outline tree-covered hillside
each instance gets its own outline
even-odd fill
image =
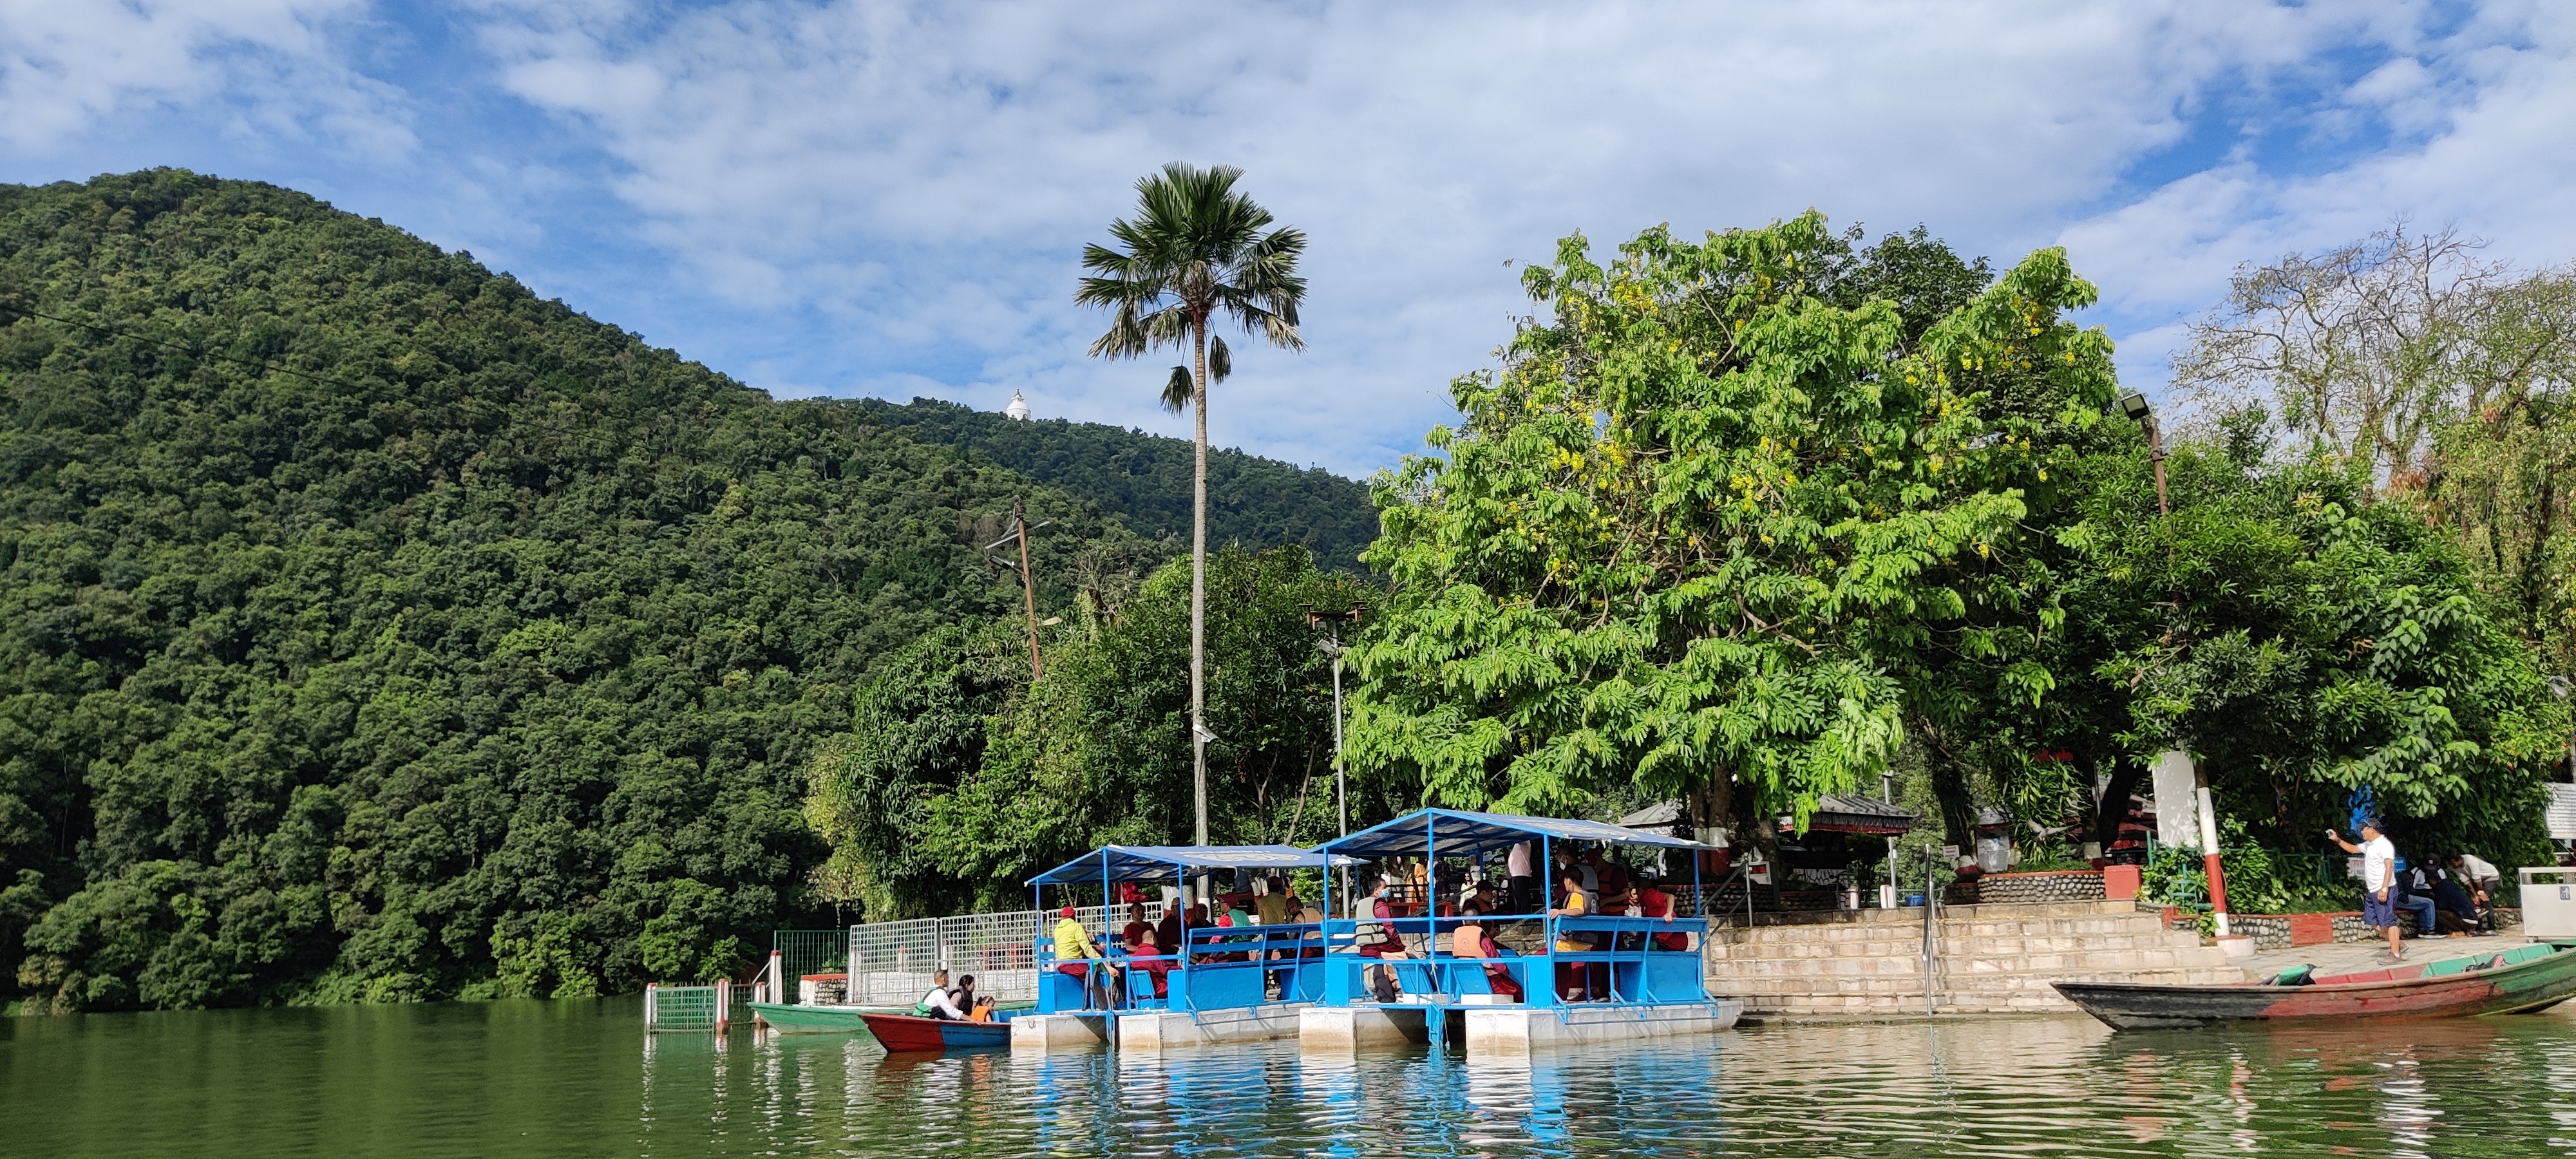
[[[731,967],[800,911],[821,846],[797,812],[814,741],[846,727],[853,690],[873,658],[942,624],[1014,610],[1019,590],[978,557],[1017,494],[1060,525],[1035,543],[1044,576],[1146,568],[1150,552],[1098,510],[834,403],[779,403],[393,229],[275,187],[161,171],[0,192],[0,983],[56,1009],[614,990]],[[1070,587],[1052,581],[1041,599],[1069,606]]]
[[[1190,535],[1193,447],[1189,440],[1149,435],[1102,424],[1049,420],[1021,421],[936,400],[917,398],[905,406],[870,400],[861,404],[920,440],[960,447],[1040,482],[1092,500],[1146,537],[1176,537],[1185,547]],[[1361,572],[1358,556],[1378,535],[1378,519],[1367,486],[1320,469],[1306,469],[1233,450],[1211,450],[1209,460],[1209,538],[1212,548],[1234,542],[1257,549],[1288,542],[1304,545],[1321,567]]]

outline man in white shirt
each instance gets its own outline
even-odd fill
[[[2360,846],[2344,840],[2333,830],[2326,830],[2326,837],[2347,852],[2362,855],[2364,887],[2363,920],[2367,926],[2385,931],[2392,962],[2403,960],[2402,935],[2394,899],[2396,853],[2392,844],[2381,831],[2378,817],[2368,817],[2360,822],[2360,832],[2363,842]]]
[[[925,1016],[937,1019],[967,1021],[968,1015],[956,1006],[949,984],[949,973],[942,970],[935,973],[932,986],[917,1005],[917,1009]]]
[[[2501,884],[2500,873],[2491,863],[2465,851],[2452,854],[2449,860],[2451,870],[2473,894],[2473,900],[2487,905]]]

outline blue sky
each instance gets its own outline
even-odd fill
[[[2037,246],[2064,245],[2105,296],[2092,318],[2119,339],[2125,378],[2154,391],[2186,320],[2209,308],[2235,266],[2354,239],[2399,217],[2489,238],[2492,256],[2538,267],[2576,256],[2576,4],[1837,3],[1738,4],[842,2],[374,4],[364,0],[0,0],[0,181],[46,182],[161,165],[289,185],[475,256],[578,308],[779,395],[939,396],[994,410],[1020,389],[1040,413],[1186,433],[1155,405],[1159,367],[1085,359],[1102,319],[1070,304],[1080,247],[1131,206],[1134,178],[1170,159],[1243,165],[1249,191],[1311,235],[1307,353],[1245,352],[1212,409],[1216,441],[1359,476],[1392,463],[1449,415],[1446,382],[1485,365],[1526,305],[1507,261],[1545,258],[1574,229],[1606,245],[1658,221],[1689,231],[1758,223],[1813,207],[1876,232],[1924,224],[1965,251],[2008,263]]]

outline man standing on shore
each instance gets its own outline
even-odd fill
[[[2378,817],[2366,817],[2360,823],[2360,836],[2365,840],[2358,846],[2342,839],[2332,828],[2326,831],[2326,837],[2348,853],[2356,853],[2364,857],[2363,877],[2365,888],[2363,919],[2366,926],[2385,931],[2391,961],[2402,961],[2404,957],[2401,941],[2402,936],[2393,895],[2396,874],[2394,846],[2381,831]]]

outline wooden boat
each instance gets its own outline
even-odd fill
[[[888,1053],[936,1052],[981,1049],[1007,1048],[1010,1043],[1009,1012],[997,1012],[993,1021],[979,1022],[936,1019],[901,1013],[881,1013],[869,1012],[859,1016]]]
[[[2316,977],[2311,984],[2146,985],[2055,982],[2056,991],[2098,1019],[2118,1030],[2193,1028],[2243,1021],[2461,1017],[2536,1012],[2576,996],[2576,940],[2526,945],[2509,950],[2349,974]]]

